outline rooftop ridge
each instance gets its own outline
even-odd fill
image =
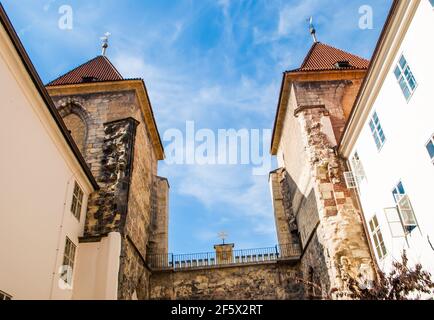
[[[364,58],[327,44],[321,42],[317,42],[312,45],[299,68],[287,71],[288,72],[313,71],[349,70],[364,70],[368,68],[370,61]],[[349,66],[339,67],[334,64],[341,61],[348,61]]]
[[[89,82],[111,81],[118,80],[124,80],[121,74],[107,57],[99,55],[72,69],[64,74],[49,82],[47,86],[63,85],[72,84],[77,84]],[[89,81],[85,81],[84,77],[90,77]]]

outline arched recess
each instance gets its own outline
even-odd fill
[[[63,120],[72,136],[81,153],[83,154],[85,147],[86,142],[87,130],[86,124],[82,119],[81,117],[74,113],[72,113],[63,118]]]
[[[86,146],[87,140],[88,130],[91,120],[90,116],[84,108],[78,103],[74,101],[69,100],[60,103],[58,110],[63,119],[64,122],[69,131],[81,153],[85,155]]]

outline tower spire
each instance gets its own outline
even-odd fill
[[[108,47],[108,40],[111,34],[112,33],[106,32],[103,37],[99,38],[102,40],[102,55],[104,56],[106,55],[106,51]]]
[[[314,43],[317,43],[318,41],[316,35],[316,30],[313,24],[313,17],[310,17],[309,22],[309,31],[312,36]]]

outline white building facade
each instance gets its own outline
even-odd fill
[[[79,259],[79,239],[83,234],[88,196],[98,187],[73,141],[56,112],[42,84],[24,50],[4,11],[0,5],[0,95],[1,99],[0,112],[0,147],[2,151],[0,164],[0,300],[20,299],[73,299],[79,292],[74,292],[74,288],[86,279],[78,276],[77,267],[83,259]],[[116,297],[116,287],[102,297]],[[82,256],[89,255],[86,244],[82,244]],[[82,275],[92,273],[91,269],[82,271]]]
[[[393,261],[401,261],[402,250],[406,250],[410,264],[421,263],[425,269],[434,274],[434,79],[434,44],[433,40],[434,20],[434,2],[427,0],[395,1],[374,55],[364,83],[357,99],[339,147],[340,154],[347,159],[354,181],[353,187],[357,189],[366,224],[379,266],[383,271],[389,271]]]

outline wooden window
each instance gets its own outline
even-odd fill
[[[63,267],[61,275],[61,279],[62,279],[67,283],[71,285],[72,283],[74,264],[75,257],[76,251],[76,245],[68,238],[66,238],[64,253],[63,260]]]
[[[370,220],[369,225],[372,237],[374,241],[375,248],[379,259],[383,259],[387,254],[387,250],[385,246],[384,241],[379,225],[378,220],[376,215]]]
[[[394,73],[396,78],[407,101],[409,101],[417,86],[417,83],[413,74],[411,71],[409,66],[404,56],[402,55],[395,69]]]
[[[75,182],[71,206],[71,211],[75,217],[79,220],[80,220],[80,216],[82,208],[83,196],[84,194],[77,182]]]
[[[384,144],[386,140],[386,138],[383,130],[378,116],[376,112],[374,112],[369,123],[370,128],[376,144],[378,150],[380,151]]]
[[[408,195],[405,190],[403,183],[400,181],[395,187],[392,192],[395,201],[397,205],[398,210],[404,230],[409,233],[418,226],[418,224]]]
[[[12,298],[12,296],[2,291],[0,291],[0,301],[9,300],[13,299]]]

